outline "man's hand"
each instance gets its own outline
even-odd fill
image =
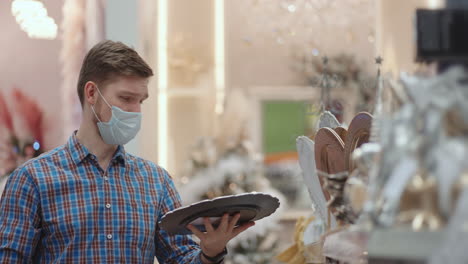
[[[237,235],[251,227],[256,223],[252,222],[249,222],[240,226],[236,227],[235,226],[241,215],[238,213],[229,221],[229,214],[224,214],[221,221],[220,225],[215,229],[207,217],[204,218],[204,224],[207,232],[202,232],[192,225],[188,225],[187,228],[195,234],[200,240],[200,245],[203,253],[208,256],[213,257],[217,255],[223,251],[229,241]]]

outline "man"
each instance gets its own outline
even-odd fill
[[[220,226],[216,229],[205,219],[206,232],[201,232],[191,225],[187,226],[200,240],[200,246],[190,236],[170,235],[160,229],[158,222],[164,214],[180,206],[180,198],[168,173],[162,168],[150,162],[125,152],[123,146],[135,136],[140,128],[141,114],[141,104],[148,96],[148,80],[153,74],[151,69],[134,50],[119,42],[104,41],[92,48],[85,57],[79,77],[77,88],[83,111],[83,117],[79,130],[73,133],[66,144],[25,163],[11,174],[0,203],[0,263],[153,263],[155,255],[160,263],[220,263],[226,252],[225,248],[228,241],[254,224],[252,222],[235,228],[239,215],[233,217],[223,216]]]

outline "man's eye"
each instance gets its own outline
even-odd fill
[[[122,100],[126,101],[130,101],[131,98],[129,97],[121,97]]]

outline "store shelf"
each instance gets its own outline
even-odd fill
[[[395,263],[402,264],[426,263],[427,260],[439,246],[442,240],[442,235],[443,231],[429,231],[413,232],[412,230],[402,229],[380,229],[371,232],[368,244],[368,250],[369,264],[381,264],[379,263],[391,264]]]

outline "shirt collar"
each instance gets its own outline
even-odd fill
[[[77,164],[81,163],[83,160],[89,157],[94,157],[95,159],[95,155],[90,152],[89,151],[84,145],[79,142],[76,136],[76,131],[74,131],[72,135],[69,139],[67,143],[67,146],[70,152],[72,160]],[[125,150],[123,146],[119,145],[113,156],[112,160],[114,160],[120,163],[125,164],[125,154],[126,154]]]
[[[124,147],[121,145],[119,145],[115,153],[114,154],[113,159],[122,164],[125,164],[125,160],[126,154]]]

